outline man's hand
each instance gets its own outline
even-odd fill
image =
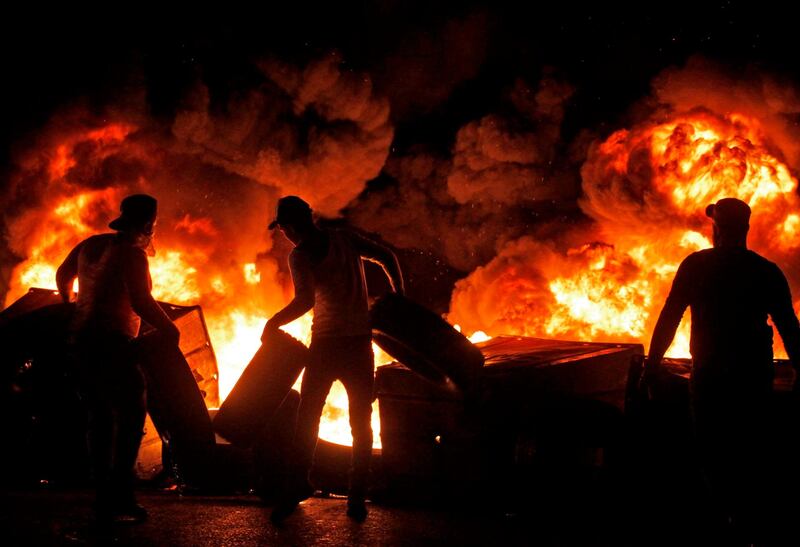
[[[640,381],[647,390],[652,393],[653,388],[657,386],[659,377],[662,372],[661,359],[655,359],[648,357],[645,361],[642,377]]]
[[[63,293],[60,292],[61,299],[64,304],[68,304],[77,300],[77,293],[70,289],[70,290],[66,291]]]
[[[269,320],[266,323],[262,333],[261,338],[262,343],[266,342],[270,337],[277,333],[279,329],[280,325],[275,321],[274,322],[274,317]]]
[[[643,374],[646,380],[656,380],[661,372],[661,364],[660,360],[655,360],[648,357],[645,361]]]

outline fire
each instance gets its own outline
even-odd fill
[[[164,301],[176,303],[189,303],[199,300],[200,294],[195,278],[198,270],[189,264],[180,251],[169,250],[159,253],[150,259],[150,270],[153,281],[153,294],[155,298]]]
[[[47,217],[43,223],[38,223],[36,219],[30,219],[29,237],[34,242],[27,253],[27,257],[14,271],[6,300],[7,304],[24,294],[31,287],[55,288],[55,273],[58,266],[72,247],[93,233],[91,214],[99,208],[107,208],[112,203],[117,206],[117,192],[111,189],[79,193],[72,197],[56,203],[52,214]]]
[[[723,197],[738,197],[753,207],[749,247],[784,266],[795,264],[800,230],[796,179],[765,136],[758,120],[739,114],[717,115],[703,110],[677,115],[663,123],[644,123],[632,129],[620,129],[592,149],[582,171],[585,195],[580,205],[595,222],[591,244],[563,247],[526,238],[508,244],[495,259],[458,283],[452,299],[450,317],[471,330],[482,329],[490,335],[519,334],[556,338],[647,343],[679,262],[689,253],[711,247],[709,222],[704,216],[705,206]],[[689,356],[689,318],[687,313],[668,355]],[[600,242],[607,238],[613,245]]]
[[[482,331],[476,331],[471,335],[467,338],[474,344],[476,344],[490,340],[492,338]]]
[[[88,193],[69,198],[58,204],[48,222],[50,229],[31,252],[31,257],[15,269],[13,289],[7,297],[7,304],[23,294],[30,287],[55,288],[55,270],[72,247],[94,231],[81,220],[81,212],[95,200],[104,200],[107,196],[102,193]],[[257,349],[266,318],[264,310],[245,307],[219,308],[213,305],[204,309],[209,333],[216,355],[220,372],[219,385],[221,401],[225,399]],[[158,299],[178,304],[195,304],[202,300],[200,268],[205,258],[197,253],[166,248],[158,250],[155,256],[150,258],[150,269],[153,282],[153,296]],[[339,381],[332,388],[325,407],[320,433],[322,439],[341,444],[351,444],[346,390]],[[311,341],[311,313],[283,327],[285,331],[307,344]],[[258,285],[262,280],[255,263],[246,263],[241,268],[242,279],[249,285]],[[380,447],[380,424],[376,401],[373,411],[374,446]],[[210,281],[210,286],[222,294],[229,288],[224,278],[216,277]],[[392,360],[376,347],[376,363],[383,364]],[[61,239],[52,234],[63,234],[69,230],[69,236]],[[293,387],[299,390],[303,376]]]
[[[220,371],[219,384],[221,400],[227,396],[260,344],[260,338],[266,319],[284,303],[284,289],[274,264],[269,262],[245,262],[231,266],[223,261],[211,262],[204,242],[220,238],[220,232],[211,217],[184,214],[171,223],[160,217],[154,240],[155,254],[149,258],[154,298],[182,305],[201,304]],[[80,191],[70,181],[71,169],[81,166],[74,154],[75,147],[89,143],[94,147],[93,153],[101,157],[120,147],[137,128],[124,124],[109,125],[66,138],[47,154],[50,158],[46,173],[48,185],[59,190],[60,198],[18,220],[12,227],[25,233],[16,235],[26,243],[18,253],[26,257],[13,271],[6,306],[22,295],[31,287],[55,288],[55,273],[58,266],[72,248],[88,236],[105,231],[107,222],[116,215],[119,201],[125,195],[142,189],[109,189]],[[332,388],[324,411],[320,434],[325,440],[342,444],[351,444],[346,391],[337,381]],[[308,314],[283,328],[290,334],[309,344],[312,315]],[[376,402],[373,414],[374,444],[380,448],[380,425]],[[392,360],[375,347],[376,363],[382,364]],[[294,387],[300,389],[301,378]]]
[[[737,113],[719,115],[706,111],[693,111],[619,130],[591,149],[583,170],[582,210],[594,221],[591,227],[572,228],[559,240],[543,241],[527,236],[507,244],[495,258],[456,285],[448,319],[461,324],[474,342],[505,333],[565,339],[647,342],[679,262],[689,253],[711,245],[708,221],[702,213],[706,205],[722,197],[736,196],[753,206],[750,246],[790,271],[799,271],[800,217],[796,179],[756,119]],[[257,238],[240,252],[231,242],[232,234],[245,229],[238,216],[233,226],[213,208],[178,205],[161,213],[154,243],[156,254],[150,259],[154,296],[173,303],[202,305],[220,370],[220,395],[225,398],[259,345],[264,321],[288,300],[288,280],[269,251],[270,240]],[[104,126],[70,133],[37,154],[34,164],[41,165],[37,182],[48,187],[44,204],[22,212],[7,223],[13,252],[24,259],[12,271],[6,305],[34,286],[54,288],[55,269],[73,246],[89,235],[104,231],[124,195],[139,191],[168,194],[164,181],[153,183],[140,174],[117,184],[114,179],[85,186],[78,178],[99,170],[103,160],[115,154],[156,161],[131,124],[109,123]],[[346,394],[342,385],[336,382],[328,399],[320,435],[328,441],[350,444]],[[286,331],[308,344],[312,319],[309,314],[287,326]],[[669,354],[688,356],[688,322],[684,321]],[[378,406],[372,415],[375,443],[379,446]],[[376,365],[392,359],[375,347]]]

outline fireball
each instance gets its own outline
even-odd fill
[[[796,270],[800,223],[796,180],[757,120],[736,112],[721,116],[702,109],[672,116],[668,121],[646,122],[633,128],[619,130],[593,146],[582,169],[584,195],[580,202],[583,211],[595,222],[583,237],[591,239],[577,247],[557,242],[540,242],[526,237],[508,244],[493,260],[457,284],[452,298],[450,317],[470,331],[483,330],[489,335],[512,334],[567,339],[647,343],[680,261],[692,252],[711,246],[709,220],[703,216],[706,205],[724,197],[738,197],[753,208],[749,246],[791,272]],[[684,358],[689,355],[688,339],[690,318],[686,315],[668,355]]]

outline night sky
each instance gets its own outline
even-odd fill
[[[53,116],[76,105],[99,114],[134,90],[144,93],[148,116],[169,129],[191,87],[201,80],[209,92],[209,113],[223,114],[240,91],[263,85],[263,75],[255,68],[261,59],[276,59],[297,67],[336,53],[342,71],[369,75],[376,96],[388,98],[393,132],[386,170],[364,184],[360,203],[350,207],[350,219],[368,230],[391,235],[391,228],[363,221],[370,213],[369,197],[397,184],[398,176],[391,174],[391,158],[414,156],[421,148],[429,156],[451,157],[459,129],[492,113],[502,117],[509,108],[508,93],[520,79],[532,86],[546,78],[568,84],[573,89],[558,123],[556,168],[571,171],[575,180],[588,142],[629,124],[650,95],[653,79],[665,70],[698,58],[714,63],[715,70],[737,78],[755,72],[792,84],[800,83],[800,67],[795,40],[798,23],[776,4],[733,2],[581,6],[557,1],[543,6],[508,2],[423,2],[401,0],[378,2],[274,5],[164,8],[129,6],[119,13],[85,8],[23,8],[3,16],[0,48],[4,78],[3,122],[0,131],[3,189],[20,150],[27,149]],[[494,244],[476,250],[466,259],[447,257],[442,275],[447,290],[433,289],[441,298],[436,307],[445,307],[452,281],[492,258],[496,250]],[[528,204],[518,210],[499,209],[490,214],[499,219],[512,214],[520,229],[501,235],[511,241],[541,219],[539,206]],[[314,128],[321,120],[310,118],[291,121],[299,128]],[[562,200],[577,214],[577,189]],[[472,236],[496,237],[501,231],[472,230]],[[446,204],[458,227],[457,206]],[[427,247],[440,255],[448,255],[431,242]],[[547,203],[552,215],[562,210]]]
[[[555,70],[577,88],[566,122],[566,131],[615,125],[631,104],[648,92],[651,78],[666,67],[683,64],[692,55],[701,55],[736,71],[752,66],[796,81],[800,75],[796,41],[797,21],[775,5],[761,2],[663,3],[656,5],[583,7],[557,1],[545,7],[493,2],[387,2],[295,4],[289,9],[274,6],[176,9],[166,12],[154,8],[132,9],[118,13],[90,10],[29,10],[7,13],[2,24],[2,56],[4,87],[2,138],[4,152],[28,132],[44,124],[53,110],[78,99],[99,104],[128,86],[145,83],[153,114],[170,117],[184,88],[201,73],[218,100],[249,81],[252,60],[268,54],[300,62],[332,50],[340,51],[344,63],[371,74],[379,90],[391,99],[396,148],[427,140],[448,147],[458,126],[493,109],[503,89],[518,77],[536,78],[545,66]],[[388,70],[400,66],[408,70],[420,69],[421,75],[413,81],[432,92],[415,97],[400,84],[408,75]],[[461,34],[448,36],[444,28],[451,22],[473,18],[473,24],[462,27]],[[448,54],[463,49],[456,62],[469,65],[451,75]],[[409,63],[385,63],[406,53]]]

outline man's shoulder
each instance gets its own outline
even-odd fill
[[[117,233],[105,233],[94,236],[96,242],[101,245],[107,245],[112,247],[114,253],[128,259],[139,261],[143,260],[147,263],[147,254],[144,249],[136,245],[130,240]]]
[[[299,245],[293,248],[289,253],[289,261],[290,265],[304,264],[308,263],[311,259],[311,254],[308,248]]]
[[[748,249],[746,253],[748,259],[761,264],[772,267],[777,267],[776,264],[765,257],[759,254],[752,250]]]
[[[767,271],[772,273],[781,271],[777,264],[752,250],[741,248],[730,249],[722,248],[711,248],[695,252],[686,259],[693,257],[693,261],[700,263],[709,262],[720,260],[727,264],[737,264],[752,271],[754,269],[762,271]]]
[[[94,250],[106,247],[113,243],[114,234],[104,233],[90,236],[79,243],[75,248],[90,250]]]
[[[750,260],[760,268],[772,275],[778,275],[783,277],[784,275],[780,267],[776,263],[757,253],[751,250],[746,251]]]
[[[81,245],[88,244],[99,244],[106,243],[112,241],[116,234],[110,233],[102,233],[93,235],[85,239],[80,243]]]
[[[340,227],[325,228],[324,231],[329,239],[345,240],[350,241],[356,235],[354,230]]]
[[[690,267],[694,265],[700,264],[711,259],[712,259],[714,249],[704,249],[692,253],[687,256],[682,260],[681,265],[683,267]]]
[[[712,248],[704,249],[693,252],[684,259],[684,262],[699,262],[716,260],[720,258],[727,257],[728,259],[732,257],[754,262],[775,265],[767,259],[757,253],[748,249],[736,249],[713,247]]]

